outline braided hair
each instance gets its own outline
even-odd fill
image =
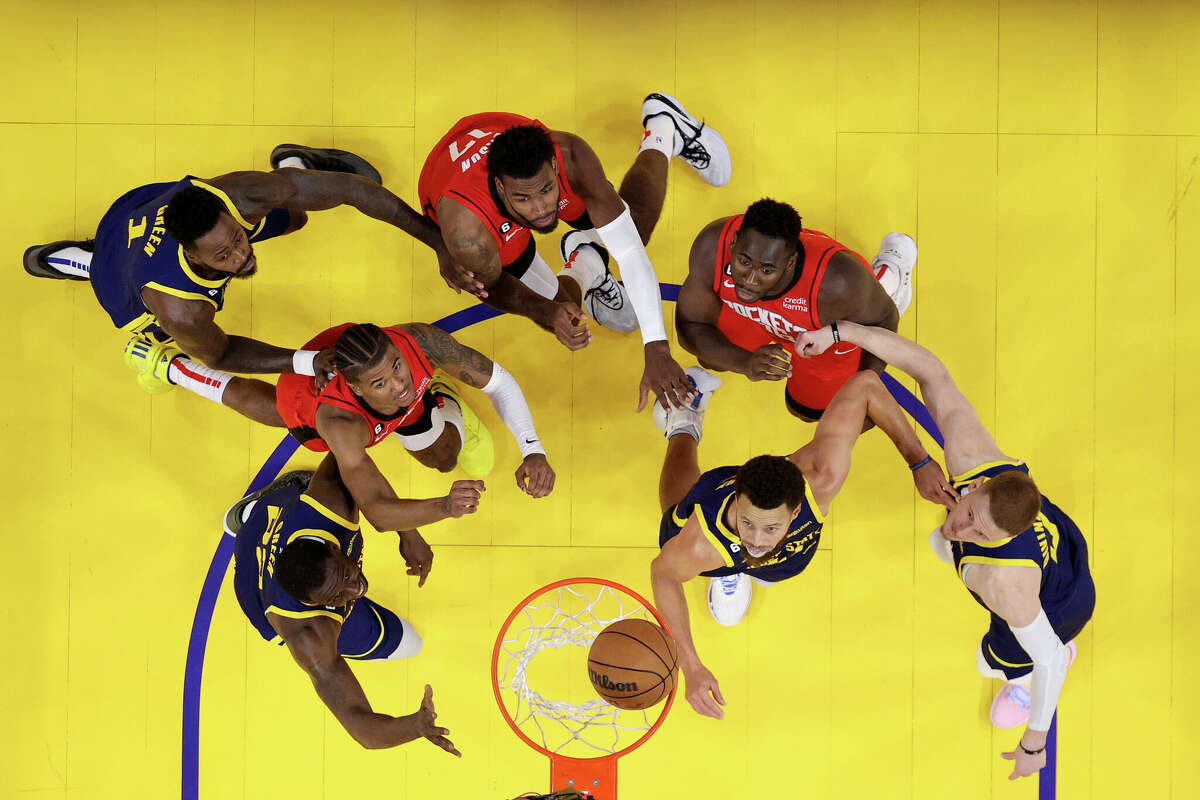
[[[334,347],[334,360],[336,368],[350,381],[356,380],[358,373],[377,364],[386,355],[390,340],[381,328],[373,324],[366,323],[351,326],[342,333]]]
[[[187,249],[194,250],[196,240],[212,231],[225,207],[221,200],[211,192],[196,186],[189,186],[173,195],[163,214],[163,224],[170,236]]]

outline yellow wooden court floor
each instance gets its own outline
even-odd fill
[[[691,240],[703,225],[765,195],[794,204],[807,224],[870,256],[888,230],[911,232],[920,247],[915,300],[900,329],[941,355],[1005,451],[1027,461],[1042,490],[1078,522],[1089,540],[1099,601],[1059,704],[1056,791],[1041,798],[1200,797],[1200,688],[1193,675],[1200,648],[1197,373],[1200,368],[1200,189],[1200,6],[1188,0],[842,0],[835,2],[390,2],[284,0],[3,0],[0,4],[0,197],[6,363],[1,418],[8,547],[0,572],[8,596],[0,700],[0,798],[141,798],[506,798],[547,785],[547,762],[515,739],[495,709],[487,670],[495,630],[520,596],[557,578],[590,573],[648,593],[659,518],[654,488],[665,444],[646,414],[635,415],[638,338],[601,331],[588,349],[572,355],[524,320],[503,317],[464,328],[459,338],[502,362],[522,383],[559,480],[552,496],[532,502],[514,487],[517,450],[480,394],[469,398],[495,432],[498,464],[479,514],[426,528],[437,559],[425,588],[406,577],[391,534],[366,535],[372,596],[415,623],[426,647],[413,661],[353,666],[378,711],[412,712],[427,681],[463,760],[419,741],[390,751],[362,751],[327,712],[285,650],[264,643],[246,622],[220,570],[194,715],[184,714],[185,664],[224,509],[243,493],[281,437],[183,391],[150,398],[121,363],[123,341],[84,284],[30,279],[17,265],[28,244],[89,235],[113,199],[138,184],[266,167],[269,150],[284,140],[358,151],[379,167],[389,188],[415,206],[416,178],[427,151],[459,116],[492,109],[519,112],[586,137],[618,183],[640,140],[639,102],[650,91],[669,91],[721,132],[734,154],[733,182],[714,190],[674,163],[665,211],[648,251],[664,284],[681,281]],[[758,593],[743,624],[720,629],[705,611],[703,580],[688,585],[696,644],[729,701],[723,722],[698,717],[681,697],[658,735],[621,762],[621,798],[1036,798],[1037,780],[1007,781],[1015,734],[993,731],[985,716],[995,685],[976,674],[973,653],[987,618],[925,544],[941,514],[916,498],[907,469],[881,433],[866,433],[813,563],[799,578]],[[435,321],[472,304],[444,287],[429,251],[386,225],[343,208],[314,214],[303,232],[259,246],[260,275],[231,287],[219,322],[226,330],[290,347],[340,321]],[[786,415],[780,386],[728,376],[705,421],[704,468],[803,445],[813,429]],[[422,469],[391,442],[373,452],[402,496],[443,495],[451,478]],[[557,237],[538,242],[554,264]]]

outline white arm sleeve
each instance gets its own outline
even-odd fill
[[[529,407],[517,382],[499,363],[493,362],[493,373],[488,383],[482,388],[500,417],[515,438],[523,458],[535,453],[545,454],[535,429]]]
[[[644,344],[667,339],[663,317],[661,296],[657,277],[627,206],[625,211],[613,221],[595,230],[612,257],[617,261],[624,284],[639,323]]]
[[[1027,728],[1041,732],[1049,729],[1064,682],[1067,670],[1068,654],[1065,646],[1048,621],[1044,611],[1040,609],[1038,617],[1029,625],[1024,627],[1010,627],[1018,642],[1031,658],[1034,664],[1030,688],[1031,706]]]

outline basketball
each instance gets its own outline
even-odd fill
[[[672,690],[676,681],[677,653],[675,642],[665,630],[652,622],[638,618],[629,618],[615,622],[604,629],[592,643],[588,658],[588,671],[591,682],[599,696],[614,706],[629,710],[646,709],[662,701]]]

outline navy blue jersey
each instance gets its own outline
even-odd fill
[[[332,542],[361,568],[363,540],[358,524],[349,521],[330,511],[308,495],[300,493],[298,487],[290,486],[271,492],[257,501],[236,539],[234,585],[239,602],[250,621],[265,639],[273,642],[278,636],[265,616],[267,612],[294,619],[326,616],[341,624],[351,612],[353,604],[336,607],[310,605],[293,597],[281,588],[273,577],[275,560],[290,541],[306,537]]]
[[[1040,511],[1032,526],[1019,534],[1005,539],[984,543],[951,541],[955,566],[961,577],[964,564],[996,564],[1037,567],[1042,570],[1040,598],[1047,615],[1053,617],[1056,610],[1072,605],[1076,592],[1091,586],[1086,543],[1079,528],[1066,514],[1042,495]],[[1004,461],[983,464],[950,480],[960,495],[971,481],[982,476],[988,478],[1013,470],[1028,474],[1028,467],[1020,461]],[[972,592],[977,602],[986,607],[978,595]]]
[[[660,528],[659,547],[679,533],[690,517],[696,516],[703,534],[721,555],[725,563],[724,567],[703,572],[707,577],[745,573],[764,581],[777,582],[797,575],[808,565],[816,551],[824,519],[807,483],[799,514],[791,523],[782,546],[777,553],[764,563],[754,566],[748,565],[737,530],[726,525],[725,516],[735,494],[734,482],[739,466],[726,466],[704,472],[680,503],[664,512]]]
[[[177,182],[151,184],[131,190],[116,201],[102,219],[98,227],[90,270],[90,281],[95,294],[118,328],[132,333],[157,331],[156,319],[143,302],[141,292],[146,287],[182,298],[208,302],[218,310],[222,308],[226,287],[232,276],[210,279],[197,275],[187,261],[182,247],[167,232],[163,224],[163,215],[172,195],[185,188],[196,186],[211,192],[221,200],[233,219],[246,230],[250,241],[257,242],[283,234],[290,224],[290,213],[285,209],[274,209],[256,224],[247,222],[224,192],[190,176]]]

